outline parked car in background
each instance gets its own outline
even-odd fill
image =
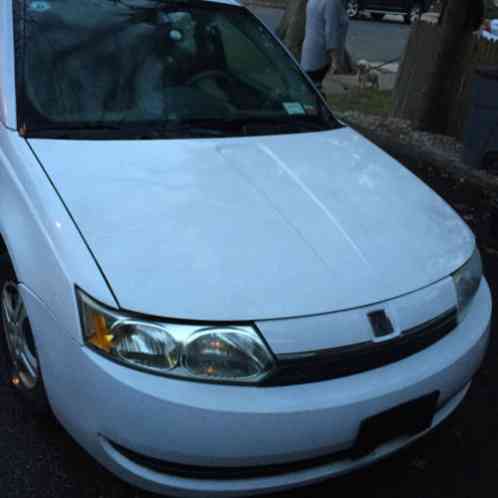
[[[383,19],[386,14],[390,14],[403,15],[405,23],[410,24],[418,21],[423,14],[428,11],[432,3],[432,0],[347,0],[346,5],[349,18],[356,18],[362,13],[369,13],[373,19],[379,21]]]

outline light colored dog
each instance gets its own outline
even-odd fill
[[[380,73],[375,69],[371,65],[371,64],[364,60],[360,60],[357,64],[358,68],[358,74],[357,72],[358,80],[358,84],[361,89],[369,87],[371,88],[380,89]]]

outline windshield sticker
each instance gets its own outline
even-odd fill
[[[312,105],[304,105],[304,108],[307,115],[316,115],[318,111],[316,106]]]
[[[305,111],[301,103],[295,102],[288,102],[282,104],[289,115],[304,115]]]
[[[30,10],[37,12],[45,12],[49,10],[50,6],[49,2],[40,0],[35,0],[30,3]]]

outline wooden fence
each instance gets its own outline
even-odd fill
[[[440,44],[440,27],[436,24],[419,22],[412,30],[400,69],[394,93],[394,116],[410,120],[417,127],[421,118],[420,113],[424,100],[427,96],[428,83],[435,68],[437,61]],[[460,41],[462,56],[448,76],[448,89],[450,97],[449,122],[447,134],[462,140],[467,118],[471,105],[471,93],[476,67],[480,65],[498,65],[498,43],[486,40],[475,34],[470,34]]]

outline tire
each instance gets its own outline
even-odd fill
[[[420,19],[422,15],[423,11],[423,6],[419,3],[414,3],[408,13],[404,16],[404,20],[405,24],[409,24],[408,25],[417,23]]]
[[[351,19],[355,19],[359,17],[360,11],[359,4],[359,0],[347,0],[346,7],[346,12],[349,18]]]
[[[373,20],[379,22],[383,20],[385,16],[384,14],[378,13],[371,13],[371,16]]]
[[[0,366],[5,372],[8,385],[17,392],[20,397],[35,414],[48,416],[51,412],[43,381],[38,355],[25,305],[18,290],[18,281],[8,256],[0,256]]]

